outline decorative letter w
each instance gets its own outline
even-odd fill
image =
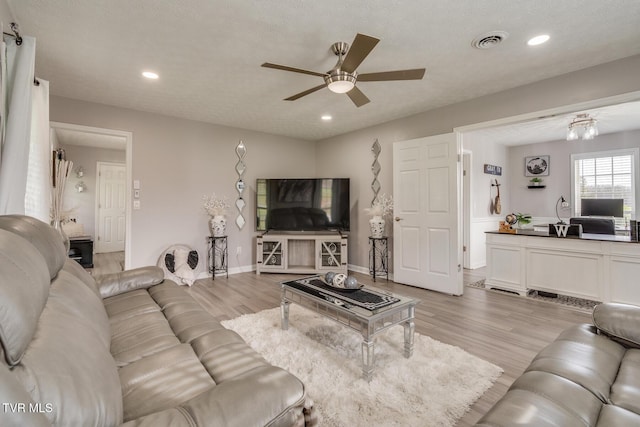
[[[556,235],[559,237],[565,237],[567,236],[567,232],[570,226],[567,224],[554,224],[555,232],[556,230]]]

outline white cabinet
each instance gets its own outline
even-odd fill
[[[618,237],[613,238],[597,237],[582,239],[487,233],[486,237],[487,253],[487,276],[485,282],[485,287],[507,290],[523,295],[530,289],[538,290],[603,302],[616,302],[640,305],[640,287],[637,280],[640,275],[640,244],[624,241]]]
[[[257,237],[256,255],[257,253],[256,268],[257,275],[263,272],[309,274],[326,272],[330,271],[347,273],[347,263],[348,249],[347,236],[342,234],[311,234],[307,233],[293,234],[277,234],[267,233]]]
[[[277,237],[271,237],[267,239],[258,239],[258,250],[257,252],[258,260],[257,264],[261,266],[261,270],[266,272],[270,271],[277,272],[285,268],[285,260],[282,255],[287,253],[286,247],[287,241],[286,239]]]

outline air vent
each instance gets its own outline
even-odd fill
[[[510,35],[504,31],[491,31],[480,36],[476,38],[472,41],[472,46],[478,49],[487,49],[492,48],[496,46],[506,39]]]

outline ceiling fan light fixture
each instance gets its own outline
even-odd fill
[[[349,73],[339,70],[335,70],[328,75],[324,77],[327,86],[332,92],[341,94],[346,93],[353,89],[355,85],[357,77],[355,73]]]

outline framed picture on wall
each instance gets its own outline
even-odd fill
[[[549,175],[550,157],[549,155],[542,155],[538,156],[531,156],[525,157],[525,176],[545,176]]]

